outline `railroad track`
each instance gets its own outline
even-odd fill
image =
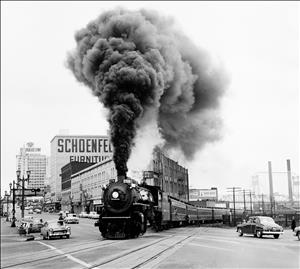
[[[113,257],[109,257],[105,260],[92,265],[87,269],[100,268],[125,268],[129,269],[142,268],[152,268],[152,265],[148,267],[147,266],[160,257],[168,252],[168,251],[175,250],[182,246],[192,238],[198,232],[194,232],[184,236],[182,235],[171,235],[166,238],[161,239],[154,242],[150,244],[140,246],[140,247],[127,251],[121,253]]]
[[[137,247],[119,253],[112,256],[108,256],[97,262],[88,266],[84,267],[90,269],[101,268],[123,268],[122,264],[127,268],[141,268],[157,259],[170,250],[178,248],[185,242],[194,236],[196,233],[194,232],[187,235],[164,235],[166,236],[150,243],[145,243]],[[59,253],[55,253],[50,249],[39,251],[36,256],[28,255],[20,255],[14,259],[11,257],[2,258],[2,269],[15,267],[20,268],[31,268],[31,266],[36,268],[40,263],[41,267],[45,261],[53,260],[62,258],[68,255],[78,254],[82,252],[94,251],[103,248],[121,244],[125,242],[125,240],[111,241],[105,240],[97,241],[74,245],[71,249],[65,250],[67,248],[57,249]],[[127,265],[123,264],[125,260]]]

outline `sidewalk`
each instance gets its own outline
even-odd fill
[[[1,236],[8,235],[18,235],[19,237],[18,231],[16,227],[11,227],[11,223],[10,221],[6,221],[6,219],[7,218],[3,217],[1,219]]]

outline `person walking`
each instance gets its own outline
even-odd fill
[[[292,219],[291,228],[293,231],[294,233],[294,228],[295,230],[296,224],[295,218],[293,215]]]
[[[59,217],[58,223],[61,225],[63,225],[64,221],[64,219],[62,213],[61,214],[60,212]]]

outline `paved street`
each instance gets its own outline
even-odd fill
[[[260,239],[249,236],[239,237],[234,228],[192,227],[188,227],[172,229],[158,233],[149,231],[141,238],[129,240],[103,240],[97,228],[93,226],[95,220],[85,219],[80,219],[80,224],[71,224],[72,234],[70,239],[64,239],[42,240],[37,233],[34,241],[26,241],[16,233],[14,228],[10,228],[2,217],[1,222],[1,268],[134,268],[255,268],[299,268],[300,243],[290,230],[286,230],[283,236],[278,239],[267,237]],[[59,218],[56,214],[33,215],[46,220]]]

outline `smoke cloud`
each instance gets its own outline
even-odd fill
[[[198,48],[183,34],[178,32],[172,19],[162,17],[158,13],[146,10],[132,11],[119,8],[104,13],[75,34],[75,38],[77,45],[76,49],[68,55],[68,66],[72,71],[77,80],[89,87],[109,111],[108,116],[111,139],[114,149],[113,157],[118,175],[126,175],[127,169],[127,162],[130,156],[138,130],[145,130],[144,126],[157,126],[160,136],[164,141],[164,148],[180,150],[187,159],[192,159],[195,153],[206,143],[218,139],[221,125],[217,112],[220,98],[223,94],[226,78],[222,69],[214,68],[206,52]]]

